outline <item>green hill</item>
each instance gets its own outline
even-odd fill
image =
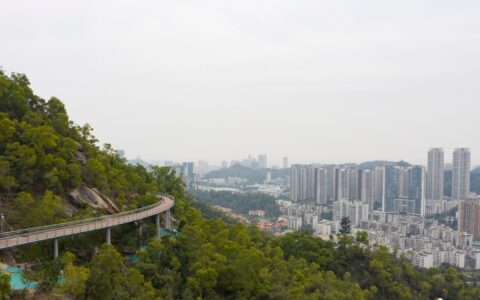
[[[238,177],[246,179],[248,184],[261,183],[265,180],[267,172],[271,172],[272,179],[281,178],[286,178],[288,175],[288,169],[254,169],[237,164],[236,164],[228,168],[212,171],[206,174],[204,178],[208,179],[213,178],[217,178]]]
[[[103,233],[97,232],[61,239],[61,258],[51,259],[51,246],[48,242],[29,245],[19,249],[3,251],[2,258],[24,263],[26,279],[36,281],[37,287],[32,297],[42,299],[314,299],[432,299],[440,297],[447,299],[477,299],[479,291],[454,269],[445,267],[416,271],[406,259],[393,256],[383,247],[369,244],[365,233],[338,236],[338,241],[323,240],[306,233],[292,233],[282,237],[275,237],[261,232],[257,227],[240,224],[227,225],[217,214],[209,213],[215,219],[206,219],[199,210],[193,207],[181,181],[167,168],[153,167],[150,172],[141,166],[130,166],[109,145],[99,148],[89,126],[77,126],[70,121],[62,102],[55,98],[45,101],[33,93],[25,76],[17,74],[8,76],[0,71],[0,168],[1,208],[12,228],[26,227],[61,222],[94,214],[109,213],[95,208],[75,195],[86,189],[111,200],[111,210],[126,210],[156,201],[155,194],[160,191],[175,196],[175,205],[173,210],[174,224],[179,231],[178,237],[165,236],[156,239],[153,219],[112,228],[112,245],[102,245]],[[9,295],[20,300],[25,295],[12,293],[9,289],[7,276],[0,274],[0,298]]]
[[[364,169],[373,169],[376,167],[388,165],[393,165],[403,167],[407,167],[411,166],[411,164],[407,162],[403,161],[393,162],[395,161],[387,161],[379,160],[377,161],[370,161],[364,162],[359,164],[359,168]]]

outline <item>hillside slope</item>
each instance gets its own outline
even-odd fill
[[[236,164],[228,168],[212,171],[208,173],[203,177],[207,179],[212,178],[217,178],[238,177],[246,179],[248,184],[263,183],[266,177],[267,172],[271,172],[271,179],[282,178],[287,178],[289,169],[254,169],[237,164]]]

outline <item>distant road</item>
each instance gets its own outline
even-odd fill
[[[154,204],[133,210],[116,214],[98,217],[89,219],[70,222],[37,227],[26,229],[0,233],[0,249],[4,249],[26,244],[68,236],[96,230],[108,228],[127,223],[136,221],[160,214],[169,211],[174,205],[174,200],[172,196],[161,195],[159,197],[160,201]]]

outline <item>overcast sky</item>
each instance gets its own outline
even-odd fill
[[[445,147],[446,162],[451,161],[452,149],[456,147],[471,147],[473,163],[480,162],[480,1],[281,1],[224,1],[16,1],[0,0],[0,64],[6,72],[26,73],[36,93],[46,99],[54,95],[64,102],[72,119],[78,124],[91,123],[99,139],[125,151],[129,158],[141,157],[148,160],[204,160],[215,162],[266,153],[270,163],[280,164],[281,157],[288,155],[290,162],[358,162],[377,159],[402,160],[425,164],[429,147]]]

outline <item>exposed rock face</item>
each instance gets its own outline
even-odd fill
[[[80,162],[81,164],[86,165],[87,159],[85,155],[81,152],[80,151],[76,151],[74,155],[76,160]]]
[[[83,146],[78,142],[74,142],[76,143],[77,151],[74,153],[75,159],[84,165],[86,164],[87,160],[87,159],[84,153],[83,152]]]
[[[100,193],[97,189],[84,186],[79,187],[71,192],[69,197],[73,204],[82,207],[89,206],[97,210],[101,210],[107,212],[111,214],[117,213],[120,211],[114,202],[106,196]]]

